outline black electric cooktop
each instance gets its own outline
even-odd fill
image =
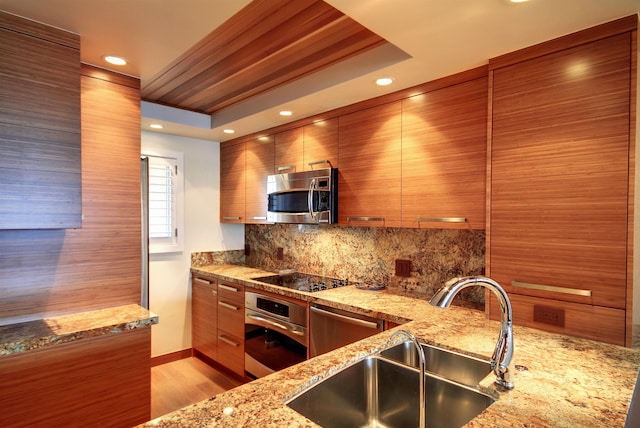
[[[263,277],[253,278],[253,280],[261,282],[306,292],[316,292],[328,289],[349,285],[349,279],[340,279],[296,272],[295,272],[287,274],[267,276]]]

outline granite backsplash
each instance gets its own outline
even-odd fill
[[[381,283],[395,290],[432,294],[449,279],[458,276],[483,274],[485,263],[485,232],[481,230],[443,229],[418,229],[347,227],[328,225],[299,225],[278,224],[274,225],[245,225],[245,250],[192,253],[192,266],[200,266],[217,263],[240,264],[273,271],[292,269],[302,272],[377,284]],[[461,298],[470,302],[484,303],[484,291],[480,288],[473,287],[463,290]],[[411,260],[410,277],[395,276],[395,259]],[[278,248],[282,248],[282,260],[278,259]]]

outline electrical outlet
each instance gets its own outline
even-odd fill
[[[564,327],[565,323],[565,313],[564,309],[559,308],[555,308],[544,306],[538,305],[534,305],[533,312],[534,312],[533,317],[534,322],[538,322],[555,326]]]
[[[284,251],[282,247],[278,247],[277,250],[277,260],[283,260],[284,258]]]
[[[395,261],[395,275],[397,276],[406,277],[410,277],[412,265],[410,260],[402,260],[398,259],[396,260]]]

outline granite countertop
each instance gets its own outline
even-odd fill
[[[533,329],[516,326],[514,330],[515,353],[513,362],[516,368],[514,377],[515,387],[512,391],[499,391],[488,377],[480,384],[499,399],[466,426],[473,427],[503,427],[524,426],[531,427],[624,426],[640,364],[640,351],[593,341],[548,333]],[[151,421],[142,426],[178,427],[195,426],[209,427],[276,426],[313,427],[317,425],[284,405],[287,399],[338,370],[380,349],[392,332],[387,331],[304,362]],[[413,320],[400,327],[413,333],[425,342],[489,360],[501,325],[495,321],[487,320],[483,312],[466,308],[452,307],[445,310],[430,306],[426,300],[384,291],[363,291],[350,286],[313,293],[301,293],[274,286],[266,286],[253,282],[250,278],[264,275],[265,271],[238,266],[219,265],[193,268],[193,272],[212,274],[226,280],[242,282],[248,287],[258,288],[314,302],[375,315],[391,320]]]
[[[0,358],[7,356],[34,349],[53,346],[57,344],[75,341],[85,338],[108,335],[144,327],[158,323],[158,316],[135,304],[76,313],[30,321],[4,325],[0,325]]]

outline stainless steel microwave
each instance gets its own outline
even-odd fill
[[[267,211],[267,221],[277,223],[309,223],[313,224],[324,223],[330,224],[337,223],[337,168],[324,168],[317,170],[271,175],[267,179],[268,206]]]

